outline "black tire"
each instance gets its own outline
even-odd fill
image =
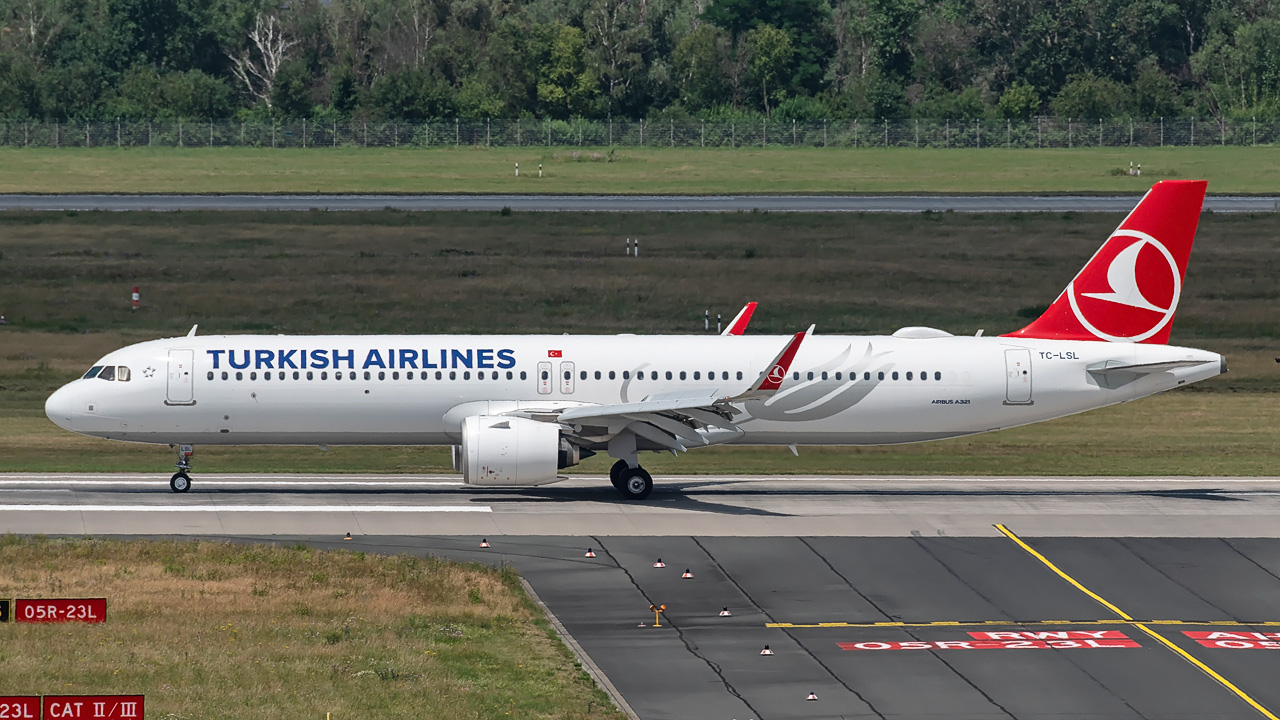
[[[185,493],[190,489],[191,481],[190,477],[184,472],[178,472],[171,477],[170,486],[172,491],[176,493]]]
[[[617,460],[610,469],[610,481],[613,486],[620,491],[622,490],[622,473],[628,469],[627,463],[623,460]]]
[[[640,466],[633,469],[629,468],[622,474],[619,489],[625,499],[638,501],[646,499],[650,494],[653,488],[653,481],[651,475]]]

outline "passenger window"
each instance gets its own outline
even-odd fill
[[[243,373],[239,371],[237,371],[235,375],[237,381],[243,380]]]
[[[899,374],[897,371],[893,371],[892,374],[892,379],[894,380],[898,380],[899,378]]]
[[[885,379],[885,375],[883,371],[879,371],[877,375],[878,375],[878,380],[882,381]]]
[[[463,375],[463,379],[465,380],[469,380],[471,375],[469,371],[464,371]]]
[[[821,379],[825,381],[826,380],[828,379],[828,373],[824,371],[824,372],[821,373]]]
[[[810,370],[807,374],[807,379],[809,380],[813,380],[814,378],[814,373]]]
[[[672,378],[672,372],[670,371],[666,371],[665,374],[665,379],[667,380],[671,380]]]
[[[95,377],[103,370],[102,366],[93,366],[87,371],[83,377],[83,379],[90,379]]]
[[[542,371],[541,375],[541,379],[544,380],[548,380],[549,378],[549,373],[546,371]]]
[[[527,379],[526,375],[526,371],[521,371],[520,374],[520,378],[521,380],[525,380]]]
[[[658,372],[656,371],[651,371],[650,375],[650,379],[653,380],[657,380],[658,378]]]
[[[224,370],[221,374],[221,379],[225,381],[228,380],[228,372]]]
[[[693,379],[695,380],[699,380],[700,378],[700,371],[694,371],[693,375]]]
[[[928,373],[926,372],[921,372],[920,374],[920,378],[923,382],[924,381],[928,379]]]
[[[625,381],[626,380],[630,379],[630,375],[629,371],[623,371],[622,373],[622,377]]]
[[[616,376],[615,371],[609,371],[608,374],[608,379],[612,380],[616,379]]]
[[[743,372],[741,371],[737,371],[736,375],[736,379],[738,380],[742,380],[743,378]]]
[[[257,380],[257,373],[255,372],[251,372],[250,375],[250,380]]]
[[[597,380],[601,380],[602,376],[601,371],[595,371],[594,374],[594,379]]]
[[[565,380],[567,380],[571,379],[571,372],[569,371],[564,371],[563,375]]]
[[[443,379],[443,375],[442,371],[436,371],[435,374],[435,379],[437,380],[441,380]]]
[[[266,381],[270,381],[272,376],[272,373],[268,371],[263,373],[263,380]]]
[[[125,366],[119,366],[117,369],[117,381],[126,382],[131,380],[131,372],[129,368]]]
[[[940,371],[934,373],[934,377],[935,381],[941,381],[942,377],[942,375]]]
[[[207,376],[207,380],[213,381],[214,377],[214,372],[212,371],[208,371]]]
[[[729,375],[728,371],[723,371],[722,374],[722,380],[729,380]],[[739,373],[740,377],[741,373]]]
[[[686,380],[686,372],[684,371],[680,371],[679,376],[680,380]]]
[[[425,381],[429,379],[429,375],[427,371],[423,370],[420,375],[420,379]]]
[[[367,381],[371,380],[372,376],[370,371],[364,371],[363,374],[363,379]]]
[[[278,375],[278,379],[283,380],[286,378],[285,372],[284,371],[280,371]]]
[[[452,380],[456,380],[457,376],[457,375],[456,371],[450,371],[449,374],[449,379]]]
[[[340,372],[335,372],[335,380],[339,381],[343,379],[343,374]]]
[[[584,370],[580,372],[580,379],[585,381],[587,378],[587,371]]]
[[[834,378],[836,381],[840,381],[842,378],[842,373],[838,371],[838,372],[835,373]]]
[[[398,371],[392,373],[392,379],[395,380],[399,380],[400,375]],[[380,372],[380,380],[381,378],[382,372],[381,374]]]
[[[356,372],[354,371],[350,371],[348,375],[349,380],[353,380],[352,381],[356,380]]]
[[[293,374],[293,379],[296,380],[300,379],[300,374],[298,371],[294,371]]]
[[[98,379],[113,381],[115,380],[115,366],[105,366],[98,375]]]
[[[909,381],[913,379],[913,373],[909,371],[906,374],[905,379]],[[895,378],[896,380],[896,375]]]
[[[512,371],[507,371],[506,374],[506,378],[507,380],[511,380],[515,377],[514,376]]]
[[[800,380],[800,374],[798,371],[794,371],[793,374],[793,380],[797,380],[796,381]]]

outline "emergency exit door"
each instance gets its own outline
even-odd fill
[[[538,393],[543,395],[550,394],[552,385],[551,372],[552,367],[550,362],[539,362],[537,366],[537,389]]]
[[[562,394],[573,394],[575,385],[574,378],[574,363],[566,361],[560,363],[561,379],[561,390]]]
[[[1032,378],[1031,351],[1026,349],[1007,349],[1005,353],[1006,365],[1006,404],[1015,405],[1028,405],[1033,404],[1032,395]]]
[[[183,350],[170,350],[168,354],[167,397],[167,403],[171,405],[189,405],[194,404],[192,383],[193,379],[193,373],[194,351],[189,349]]]

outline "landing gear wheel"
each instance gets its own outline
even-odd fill
[[[628,469],[627,463],[623,460],[617,460],[610,469],[610,481],[613,486],[620,491],[623,491],[622,482],[622,473]]]
[[[651,475],[641,467],[626,469],[621,475],[621,480],[619,488],[625,499],[632,500],[645,500],[650,494],[653,487],[653,481]]]
[[[190,488],[191,480],[187,473],[181,471],[171,476],[170,486],[172,491],[176,493],[186,493]]]

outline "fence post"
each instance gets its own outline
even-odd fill
[[[183,130],[183,126],[181,120],[179,120],[178,125],[179,147],[183,147],[184,145]]]
[[[1098,146],[1101,147],[1103,146],[1103,119],[1099,117],[1099,139]]]
[[[1042,145],[1042,122],[1043,120],[1042,116],[1037,116],[1037,148],[1040,148]]]
[[[117,122],[117,147],[120,148],[121,146],[121,121],[118,117]]]
[[[240,136],[240,145],[243,147],[245,144],[245,121],[242,121],[242,124]]]
[[[1163,147],[1164,143],[1164,127],[1163,118],[1161,115],[1160,120],[1160,147]]]
[[[55,120],[55,148],[60,148],[60,121]]]
[[[914,136],[915,146],[918,150],[919,146],[919,119],[917,118],[914,122]]]
[[[944,138],[944,148],[949,148],[949,117],[946,121],[946,126]]]
[[[1133,121],[1130,117],[1129,126],[1129,147],[1133,147]]]
[[[731,147],[736,147],[736,121],[731,121]]]
[[[550,121],[548,118],[547,123],[547,146],[550,147],[551,145],[551,130]]]
[[[1068,121],[1069,135],[1069,148],[1073,148],[1073,127],[1072,118],[1069,117]]]
[[[1256,115],[1252,119],[1252,145],[1256,147],[1256,136],[1257,128]]]
[[[828,145],[827,126],[827,121],[824,117],[823,126],[823,146],[825,149]]]
[[[337,138],[336,123],[336,119],[332,121],[332,127],[333,147],[337,147],[338,142]]]
[[[307,134],[307,123],[306,118],[303,118],[302,123],[302,146],[305,150],[306,147]]]
[[[89,125],[86,121],[84,128],[85,131],[86,147],[90,147],[91,146]]]
[[[491,119],[486,117],[486,148],[491,147]]]
[[[853,124],[853,133],[855,145],[855,149],[859,147],[858,121],[855,117]]]
[[[29,147],[29,122],[24,121],[24,147]],[[1255,135],[1256,137],[1256,130]]]
[[[643,147],[644,145],[644,139],[645,123],[644,119],[641,119],[640,123],[639,142],[640,146]]]
[[[980,149],[981,147],[981,128],[980,119],[975,119],[976,143],[977,148]]]
[[[1194,134],[1195,118],[1192,116],[1190,124],[1190,146],[1194,146]]]
[[[767,146],[767,118],[762,121],[762,149]]]
[[[670,132],[669,143],[671,147],[674,147],[674,121],[673,119],[669,121],[670,123]]]
[[[705,148],[705,120],[701,120],[700,139],[700,146]],[[1256,130],[1255,135],[1256,137]]]
[[[1225,126],[1227,121],[1224,116],[1220,121],[1220,145],[1225,147]]]
[[[887,118],[882,118],[883,122],[883,131],[884,147],[888,149],[888,129]]]
[[[209,145],[211,148],[213,145],[214,124],[212,118],[210,121]]]
[[[152,124],[149,120],[148,125],[148,147],[152,147],[153,141],[153,129]]]
[[[793,117],[793,148],[797,143],[796,121]]]
[[[522,122],[519,118],[517,121],[517,145],[518,147],[522,146]]]
[[[273,117],[272,124],[272,148],[274,149],[276,146],[277,124],[277,121]]]
[[[1011,119],[1007,118],[1006,123],[1006,145],[1007,149],[1011,148]]]

